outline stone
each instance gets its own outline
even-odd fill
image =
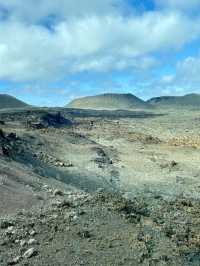
[[[53,219],[57,219],[59,217],[58,214],[53,214],[52,217]]]
[[[77,221],[78,220],[78,216],[76,215],[72,217],[73,222],[74,221]]]
[[[65,162],[65,167],[73,167],[74,166],[73,163],[69,162],[67,162],[66,164]]]
[[[28,241],[28,245],[34,245],[38,243],[36,239],[31,239]]]
[[[26,245],[26,241],[25,240],[21,240],[20,242],[20,246],[23,247]]]
[[[87,230],[83,230],[81,231],[80,231],[77,233],[79,237],[80,236],[82,238],[91,238],[91,233]]]
[[[31,248],[27,250],[23,255],[24,258],[30,258],[36,255],[37,255],[37,251],[33,248]]]
[[[32,236],[36,235],[36,231],[34,230],[33,230],[29,232],[29,235]]]
[[[75,216],[76,218],[77,216],[77,215],[75,211],[69,211],[71,212],[67,212],[64,217],[64,219],[69,220],[67,219],[73,220]]]
[[[14,265],[18,264],[21,258],[22,257],[18,256],[12,259],[12,260],[8,262],[8,265]]]
[[[55,196],[63,196],[64,194],[61,190],[57,189],[53,192],[54,197]]]
[[[172,168],[178,165],[178,163],[177,162],[173,160],[173,161],[170,162],[170,165]]]
[[[56,203],[56,206],[59,208],[64,208],[69,207],[67,208],[71,207],[71,203],[69,201],[63,200],[64,201],[60,201]]]
[[[14,226],[9,226],[6,231],[6,234],[15,234],[17,232],[14,230]]]
[[[14,222],[13,221],[5,220],[0,220],[0,228],[3,229],[7,229],[9,227],[14,225]]]
[[[39,200],[42,201],[44,200],[44,197],[43,196],[38,194],[34,194],[34,197]]]

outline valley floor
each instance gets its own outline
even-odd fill
[[[193,110],[157,110],[150,113],[141,111],[133,112],[119,111],[115,112],[66,109],[32,109],[17,111],[1,111],[0,116],[1,129],[0,136],[0,253],[0,265],[192,265],[199,265],[200,255],[200,217],[199,213],[200,183],[200,112]]]

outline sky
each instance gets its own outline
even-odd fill
[[[48,106],[62,106],[74,98],[108,92],[117,93],[131,93],[144,99],[164,95],[181,95],[189,93],[200,93],[200,0],[81,0],[0,0],[0,92],[12,95],[33,105]]]

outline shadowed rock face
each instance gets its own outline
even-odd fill
[[[19,100],[16,98],[6,94],[0,94],[0,109],[9,108],[19,108],[28,107],[28,104],[24,103],[24,102]]]
[[[91,96],[77,99],[68,104],[67,107],[75,108],[90,109],[134,109],[147,108],[151,105],[131,94],[101,94],[103,95]]]
[[[59,111],[58,113],[54,114],[49,113],[45,114],[38,119],[38,121],[28,121],[28,123],[29,127],[37,129],[47,128],[49,127],[53,127],[57,128],[65,126],[71,126],[72,124],[72,122],[68,119],[64,118],[60,113]]]
[[[10,157],[15,153],[17,152],[17,148],[16,143],[18,140],[18,139],[15,133],[6,134],[1,128],[0,131],[0,156],[6,156]]]
[[[200,106],[200,95],[198,94],[187,94],[189,95],[181,96],[170,96],[156,97],[149,100],[147,102],[153,105],[157,105],[160,106],[164,105],[169,106],[178,106],[176,107],[183,106],[191,106],[195,107]]]

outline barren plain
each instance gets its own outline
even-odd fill
[[[0,219],[0,265],[103,265],[199,265],[200,257],[200,129],[200,112],[196,109],[153,109],[149,111],[100,111],[63,108],[27,108],[29,109],[4,110],[0,112]]]

